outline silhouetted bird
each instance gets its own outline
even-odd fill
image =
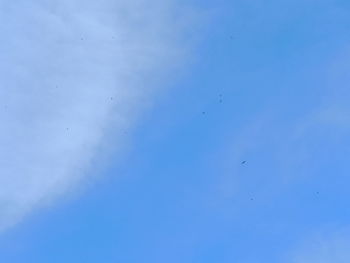
[[[242,161],[241,164],[245,164],[246,162],[247,161]]]

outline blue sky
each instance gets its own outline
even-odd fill
[[[1,36],[0,75],[1,128],[0,258],[0,262],[106,262],[155,262],[320,263],[337,263],[350,262],[350,231],[348,201],[350,139],[349,73],[350,49],[350,3],[344,1],[278,0],[163,1],[154,0],[110,1],[20,1],[2,0],[0,6]]]

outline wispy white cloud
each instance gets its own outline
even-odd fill
[[[96,1],[88,0],[50,0],[20,1],[5,0],[0,3],[1,42],[0,61],[0,119],[1,123],[0,136],[0,228],[4,228],[17,222],[28,212],[59,194],[83,177],[98,147],[103,141],[107,129],[113,126],[116,135],[113,139],[117,146],[123,141],[123,132],[154,91],[154,84],[165,70],[177,64],[184,54],[185,46],[182,36],[184,19],[179,11],[179,5],[171,1],[119,0],[115,1],[109,0]]]
[[[350,253],[349,249],[350,239],[349,230],[344,230],[339,232],[331,234],[323,233],[316,236],[308,240],[295,251],[294,250],[294,254],[288,256],[289,258],[286,262],[299,263],[345,263],[350,261]]]

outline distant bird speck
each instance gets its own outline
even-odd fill
[[[241,163],[242,165],[246,163],[246,161],[242,161]]]

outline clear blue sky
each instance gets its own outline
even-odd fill
[[[78,186],[67,187],[63,195],[29,213],[19,223],[0,233],[0,261],[15,263],[97,262],[110,263],[165,263],[230,263],[337,263],[350,262],[349,166],[350,146],[350,70],[350,2],[341,0],[287,0],[283,1],[271,0],[222,0],[218,1],[192,1],[188,27],[192,27],[185,37],[193,39],[182,55],[178,66],[172,68],[171,61],[160,60],[162,66],[170,68],[160,83],[149,82],[143,85],[159,85],[163,88],[146,98],[151,102],[141,109],[137,119],[121,138],[118,124],[112,127],[100,141],[98,150],[93,150],[95,157],[80,173],[89,174],[81,190]],[[15,47],[13,57],[22,56],[16,36],[8,38],[9,30],[3,27],[2,42],[11,39],[5,51],[11,53],[11,45]],[[25,74],[19,68],[15,80],[1,81],[4,89],[28,83]],[[49,1],[18,1],[18,8],[23,9],[32,2],[44,6],[39,13],[51,8]],[[46,64],[44,54],[42,60],[27,58],[31,52],[26,53],[25,66]],[[36,87],[48,83],[29,78],[31,94],[36,92]],[[97,90],[107,76],[102,74],[88,87]],[[162,37],[167,38],[174,30],[169,24]],[[156,79],[159,70],[145,71],[145,75],[150,73]],[[24,14],[20,11],[11,11],[20,18]],[[75,82],[70,79],[66,84],[73,87]],[[119,151],[119,140],[126,141]],[[55,1],[55,9],[60,10],[59,1]],[[54,175],[56,166],[47,169]],[[15,29],[17,36],[25,29]],[[44,42],[38,49],[52,44]],[[180,4],[174,1],[170,9]],[[118,115],[118,108],[110,111]],[[15,154],[17,147],[9,147]],[[25,165],[20,159],[17,166]],[[135,41],[131,35],[126,40]],[[44,20],[34,19],[38,24]],[[56,78],[53,73],[47,78]],[[0,61],[2,69],[7,67]],[[28,103],[21,97],[21,103]],[[27,180],[19,176],[17,180]]]

